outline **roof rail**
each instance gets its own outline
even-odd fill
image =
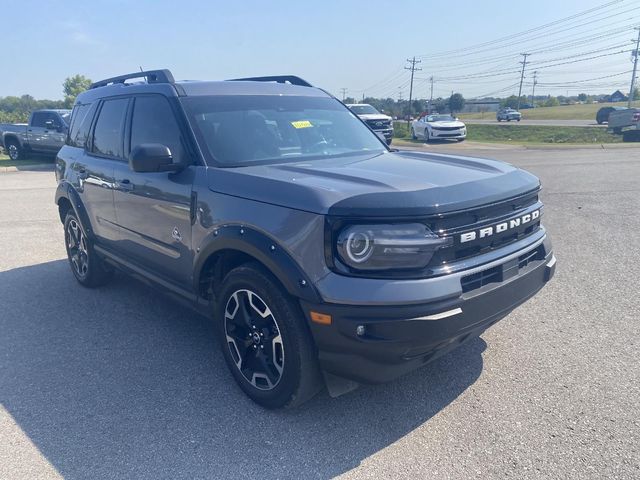
[[[146,77],[148,83],[168,83],[172,84],[176,82],[171,72],[167,69],[162,69],[160,70],[155,70],[136,72],[106,79],[96,82],[90,85],[89,89],[93,89],[106,86],[112,84],[123,83],[127,80],[137,78],[141,78]]]
[[[297,76],[291,75],[283,75],[279,76],[272,76],[254,77],[242,78],[230,79],[226,81],[249,81],[266,82],[289,83],[293,85],[308,87],[312,87],[312,85],[303,79]]]

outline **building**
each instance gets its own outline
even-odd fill
[[[606,99],[610,102],[623,102],[628,100],[628,97],[623,94],[619,89],[612,94]]]

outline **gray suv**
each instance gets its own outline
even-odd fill
[[[157,70],[121,76],[98,82],[76,100],[68,136],[56,159],[57,201],[71,270],[81,285],[94,288],[110,279],[115,268],[131,273],[184,302],[214,322],[226,363],[241,389],[256,402],[268,408],[292,407],[309,399],[325,385],[333,397],[364,383],[385,382],[427,363],[481,333],[541,289],[554,273],[555,259],[549,238],[541,222],[540,182],[534,175],[497,161],[429,153],[393,151],[338,99],[294,76],[264,77],[213,82],[175,82],[169,70]],[[129,83],[142,76],[146,82]]]

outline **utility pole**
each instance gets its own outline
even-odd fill
[[[344,102],[346,98],[347,88],[344,88],[344,87],[340,89],[342,94],[342,101]]]
[[[403,98],[402,97],[402,91],[400,87],[399,86],[398,98],[398,102],[402,102]]]
[[[520,54],[524,57],[522,62],[518,62],[522,64],[522,67],[521,75],[517,104],[517,110],[521,109],[520,108],[520,97],[521,99],[523,81],[524,77],[525,67],[527,63],[527,57],[531,54],[527,53]]]
[[[430,114],[432,113],[431,111],[433,99],[433,93],[434,81],[434,77],[432,76],[431,75],[429,80],[430,82],[430,97],[428,109],[428,113]]]
[[[636,75],[638,59],[638,55],[640,46],[640,28],[638,27],[634,28],[638,31],[638,36],[636,41],[635,39],[636,47],[633,52],[634,60],[634,66],[633,68],[629,95],[628,100],[628,108],[631,108],[633,99],[634,91],[634,87]]]
[[[407,59],[411,66],[405,66],[405,69],[411,71],[410,89],[409,98],[409,115],[407,123],[409,129],[410,118],[412,113],[412,92],[413,88],[414,72],[422,70],[422,69],[415,66],[421,62],[420,60],[416,60],[414,55],[413,59]]]
[[[531,104],[533,107],[534,103],[535,93],[535,88],[537,84],[537,76],[538,72],[534,70],[533,75],[533,87],[531,99]]]

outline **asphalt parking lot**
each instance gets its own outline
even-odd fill
[[[156,293],[124,275],[100,290],[86,290],[76,284],[65,259],[62,230],[53,201],[55,184],[52,172],[0,172],[0,479],[62,478],[332,478],[527,478],[640,479],[640,351],[638,335],[640,328],[640,148],[527,150],[519,147],[491,147],[479,150],[471,144],[429,146],[428,148],[499,158],[539,174],[544,184],[545,222],[553,237],[558,261],[556,277],[542,292],[478,338],[437,361],[391,384],[363,388],[334,400],[323,393],[297,411],[266,412],[247,399],[234,384],[216,344],[211,323]]]

